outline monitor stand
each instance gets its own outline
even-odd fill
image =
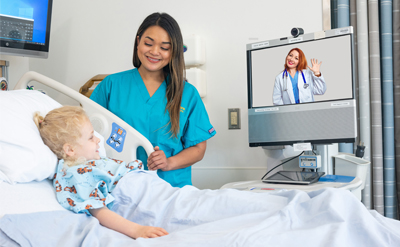
[[[334,182],[317,182],[306,186],[302,185],[290,184],[281,184],[265,183],[260,180],[234,182],[223,185],[220,189],[227,189],[225,188],[235,189],[243,191],[250,191],[258,193],[272,192],[276,192],[286,190],[301,190],[307,192],[315,191],[326,188],[338,188],[348,190],[351,192],[361,201],[361,191],[362,181],[359,177],[355,177],[352,181],[348,183]]]

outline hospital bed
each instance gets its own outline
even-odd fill
[[[41,176],[30,178],[26,173],[33,174],[28,168],[30,164],[15,164],[3,158],[8,145],[28,142],[24,136],[17,133],[18,129],[5,129],[6,123],[3,118],[0,127],[1,134],[0,145],[0,230],[0,246],[164,246],[345,246],[398,246],[400,242],[400,222],[386,218],[373,211],[368,210],[348,191],[337,189],[330,189],[310,192],[282,190],[276,193],[259,193],[245,192],[233,189],[215,190],[199,190],[189,185],[180,190],[181,196],[167,200],[169,205],[173,204],[177,214],[186,210],[196,212],[201,222],[196,222],[174,215],[163,223],[165,228],[169,228],[169,235],[159,238],[134,240],[101,226],[95,218],[73,213],[60,206],[57,202],[51,179],[51,170]],[[141,145],[149,155],[153,151],[153,147],[149,141],[134,129],[116,116],[84,96],[58,82],[35,72],[28,72],[21,78],[13,92],[11,100],[7,92],[0,92],[0,103],[5,103],[4,99],[8,97],[14,104],[24,103],[28,111],[33,111],[36,104],[46,106],[45,113],[59,104],[47,96],[31,91],[24,90],[29,82],[36,81],[48,86],[78,101],[87,112],[96,132],[103,137],[101,147],[107,156],[127,161],[136,160],[136,149]],[[105,144],[110,137],[114,123],[127,132],[122,153]],[[157,178],[156,185],[141,183],[141,188],[131,188],[140,191],[145,192],[140,200],[145,201],[146,195],[152,194],[159,195],[160,201],[164,192],[171,191],[175,193],[179,189],[173,188],[159,188]],[[146,217],[151,217],[165,210],[163,203],[156,200],[149,204]],[[3,140],[10,132],[14,132],[17,140]],[[19,114],[11,125],[20,126],[22,121],[18,121]],[[14,112],[5,112],[9,115],[6,121],[12,121]],[[22,169],[18,176],[9,168]],[[222,205],[224,209],[216,213],[212,210]],[[27,106],[24,97],[34,101]],[[47,99],[39,103],[37,98]],[[242,198],[248,198],[243,205]],[[33,161],[37,157],[28,157]]]

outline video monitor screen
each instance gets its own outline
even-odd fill
[[[352,54],[351,35],[338,36],[302,42],[289,43],[285,45],[275,46],[251,51],[251,85],[252,107],[267,107],[277,105],[300,104],[317,102],[332,101],[353,98]],[[296,65],[299,65],[298,61],[305,59],[299,59],[299,52],[292,54],[297,61],[290,61],[289,65],[287,58],[290,52],[293,48],[297,48],[301,50],[308,65],[305,70],[299,70],[298,74],[291,77],[290,73],[285,73],[285,62],[289,69]],[[311,59],[317,60],[320,67],[321,77],[312,76],[312,72],[308,66],[313,67]],[[297,87],[293,83],[297,83]]]
[[[36,51],[48,51],[49,41],[50,25],[52,0],[0,0],[0,39],[1,47],[10,48],[22,49]]]

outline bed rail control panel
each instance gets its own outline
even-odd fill
[[[116,123],[112,123],[112,130],[109,138],[108,138],[106,143],[118,152],[122,152],[126,136],[126,130],[121,127],[117,124]]]

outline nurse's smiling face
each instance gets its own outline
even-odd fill
[[[294,50],[290,52],[287,57],[286,60],[287,67],[290,69],[296,69],[298,65],[299,61],[299,52],[295,50]]]
[[[159,26],[151,26],[144,32],[141,38],[137,37],[137,44],[138,42],[137,51],[137,55],[140,60],[141,64],[138,71],[147,72],[158,72],[162,73],[162,69],[167,65],[168,65],[171,59],[171,51],[172,47],[170,38],[168,34],[164,29]]]

